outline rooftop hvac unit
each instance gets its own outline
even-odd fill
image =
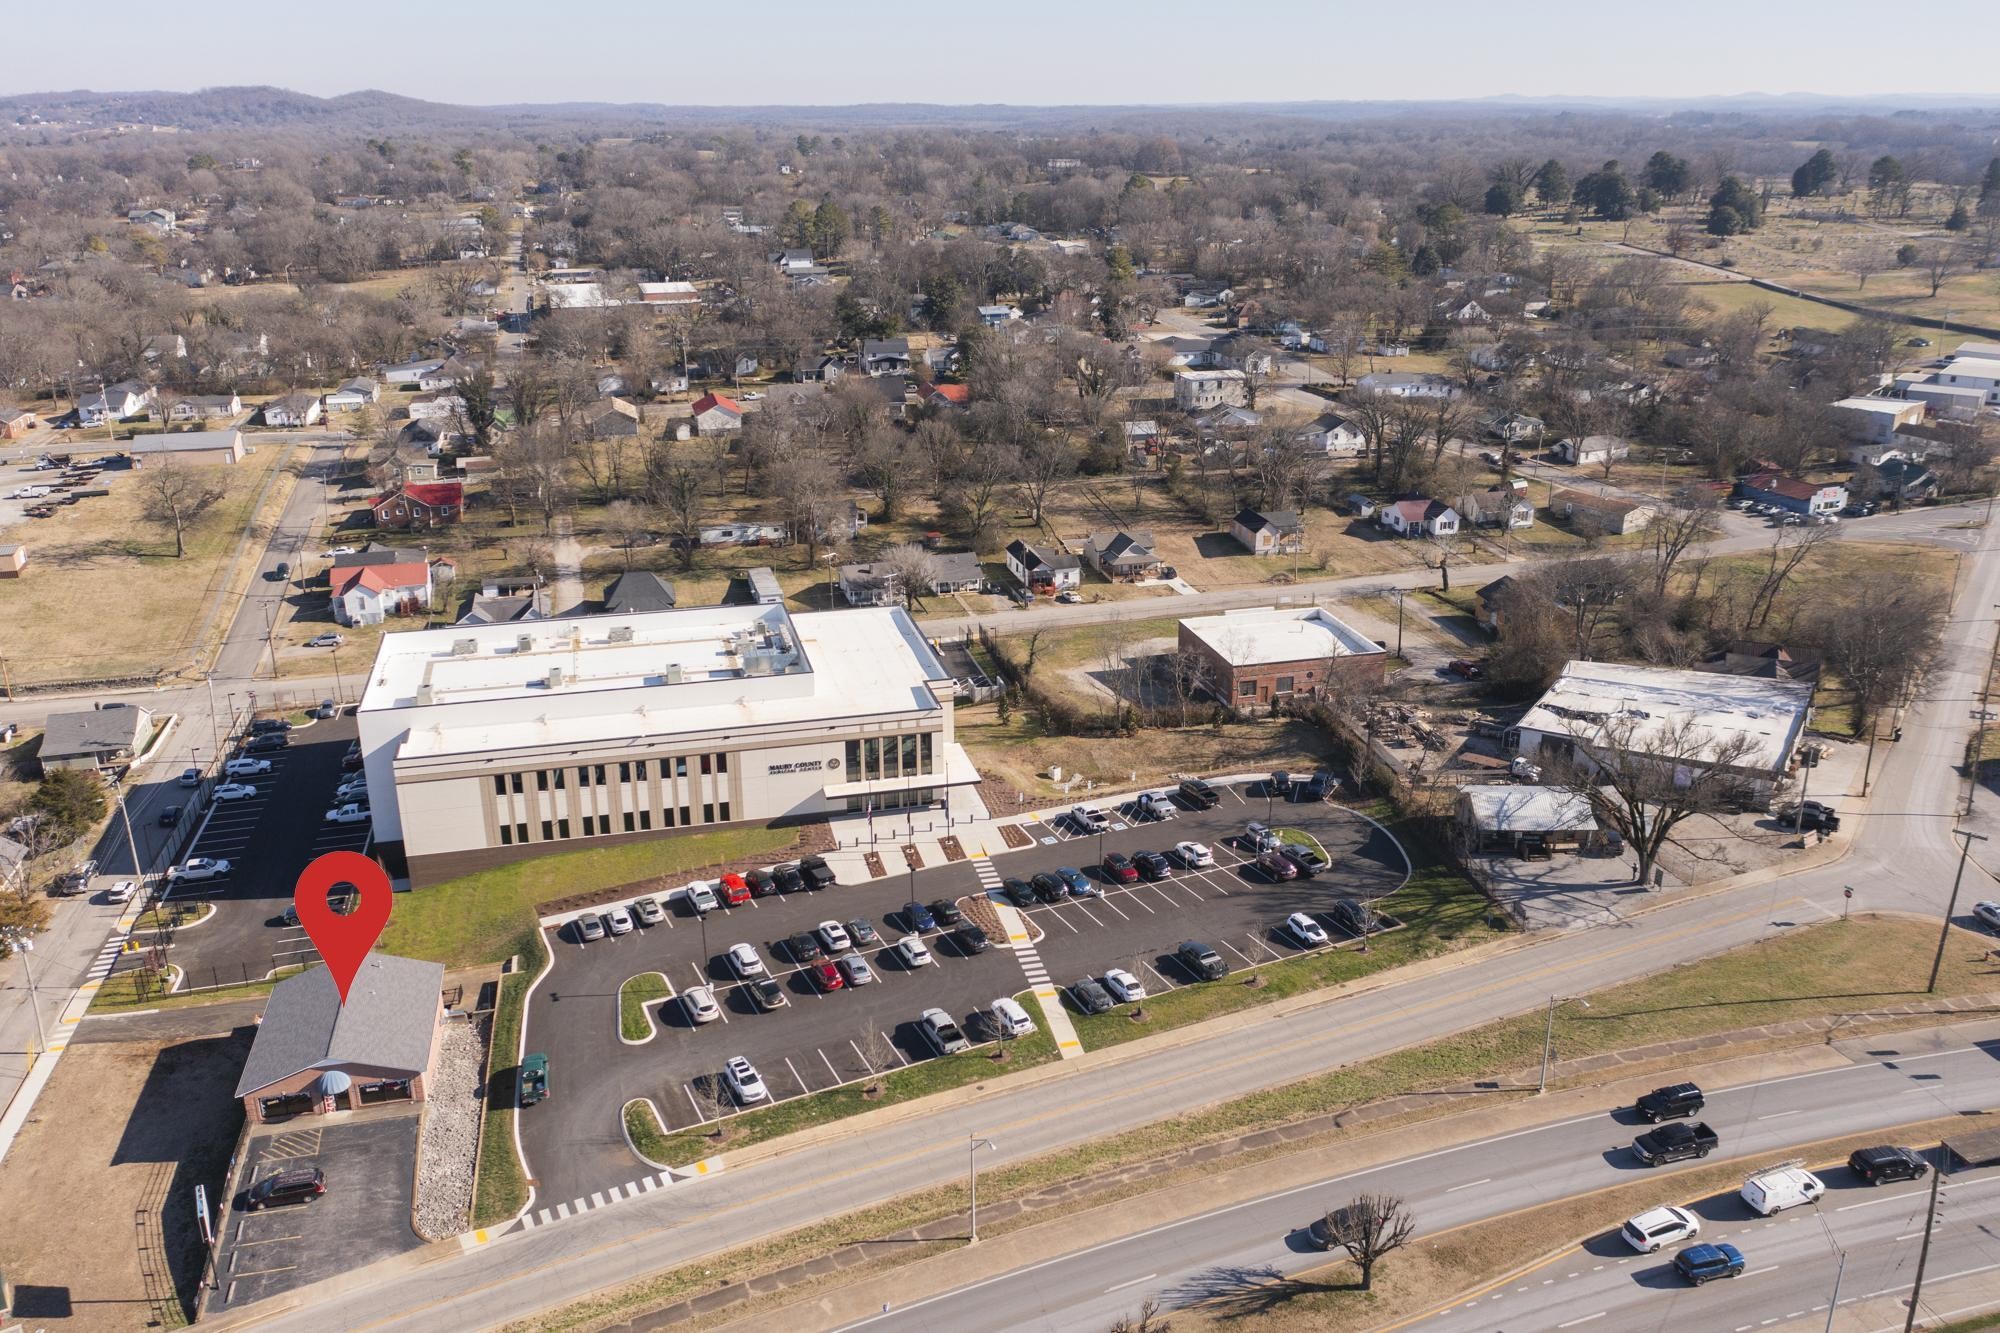
[[[416,706],[427,706],[433,703],[433,688],[431,684],[425,683],[417,686],[416,693]]]
[[[683,683],[683,667],[678,664],[669,664],[664,669],[664,678],[666,683],[671,685]]]
[[[629,643],[634,641],[634,629],[629,626],[615,626],[609,628],[607,639],[608,643]]]
[[[532,651],[534,644],[532,635],[524,633],[517,636],[516,643],[516,652],[525,653]]]
[[[455,657],[476,656],[478,649],[478,641],[474,638],[461,638],[453,641],[450,654]]]
[[[769,676],[773,669],[773,655],[764,649],[751,649],[744,654],[743,661],[745,673],[752,676]]]
[[[564,673],[562,667],[551,667],[548,674],[547,681],[548,687],[552,689],[561,687],[564,682]]]

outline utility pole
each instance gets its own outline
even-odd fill
[[[1549,998],[1545,1031],[1545,1039],[1537,1091],[1538,1096],[1545,1093],[1552,1056],[1553,1022],[1558,1006],[1573,997],[1563,997],[1552,994]],[[1585,1009],[1590,1007],[1588,1000],[1576,999]]]
[[[968,1244],[978,1243],[976,1176],[976,1153],[982,1146],[990,1151],[997,1151],[997,1142],[969,1134],[968,1157],[968,1182],[970,1203]]]
[[[1937,1216],[1939,1189],[1943,1176],[1941,1161],[1933,1169],[1925,1228],[1904,1326],[1904,1333],[1911,1333],[1919,1304],[1923,1279]],[[1941,1159],[1945,1149],[1941,1146],[1939,1151]]]
[[[1832,1293],[1828,1305],[1825,1333],[1831,1333],[1832,1325],[1839,1301],[1838,1293],[1844,1273],[1845,1251],[1841,1250],[1838,1254],[1838,1264]]]
[[[11,926],[4,933],[7,943],[20,955],[24,967],[29,995],[29,1007],[34,1016],[37,1035],[36,1055],[47,1052],[47,1040],[36,997],[36,985],[32,969],[31,957],[34,947],[32,938],[26,930]]]
[[[1405,589],[1397,588],[1398,611],[1396,655],[1400,658],[1403,654],[1403,630]]]
[[[1984,836],[1964,829],[1955,830],[1955,835],[1965,839],[1958,868],[1955,876],[1949,901],[1945,911],[1926,993],[1934,993],[1936,987],[1967,860],[1972,842],[1989,840]]]

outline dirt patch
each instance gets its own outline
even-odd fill
[[[10,1219],[0,1259],[15,1290],[13,1313],[30,1326],[68,1330],[125,1330],[145,1326],[180,1326],[190,1316],[205,1256],[194,1215],[194,1186],[205,1185],[212,1209],[221,1203],[227,1168],[242,1121],[241,1106],[229,1097],[250,1046],[251,1028],[227,1036],[156,1044],[78,1044],[67,1051],[0,1170],[0,1215]]]
[[[967,859],[966,854],[959,839],[954,836],[946,836],[940,840],[940,848],[946,857],[948,861],[955,862]]]
[[[864,853],[864,863],[872,877],[878,878],[886,876],[886,868],[879,853],[872,851]]]

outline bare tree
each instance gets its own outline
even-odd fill
[[[625,570],[631,570],[633,549],[644,542],[650,534],[650,526],[647,515],[640,505],[628,500],[621,499],[613,502],[605,507],[602,519],[605,530],[620,549]]]
[[[508,487],[518,497],[541,514],[544,533],[553,533],[555,516],[568,511],[574,496],[575,444],[558,423],[545,422],[509,433],[495,451]]]
[[[1929,295],[1935,298],[1943,285],[1956,274],[1963,258],[1963,252],[1958,245],[1947,243],[1938,243],[1926,248],[1920,260],[1920,266],[1929,284]]]
[[[883,1033],[872,1027],[865,1030],[858,1045],[864,1061],[870,1069],[871,1078],[863,1091],[879,1096],[883,1090],[882,1074],[897,1063],[893,1048]]]
[[[1719,503],[1713,494],[1701,489],[1691,488],[1671,504],[1661,508],[1647,529],[1649,546],[1653,560],[1653,591],[1656,598],[1664,596],[1675,566],[1690,548],[1706,540],[1719,530],[1718,510]]]
[[[1824,647],[1825,666],[1851,691],[1857,733],[1865,734],[1882,708],[1919,695],[1927,672],[1936,660],[1949,605],[1944,594],[1933,586],[1912,583],[1902,576],[1880,572],[1862,575],[1844,588],[1840,606],[1829,608],[1815,627],[1815,637]]]
[[[1630,595],[1633,587],[1632,567],[1625,560],[1600,556],[1580,556],[1550,562],[1533,575],[1551,603],[1568,615],[1574,633],[1569,656],[1590,659],[1600,630],[1620,602]]]
[[[1055,487],[1075,473],[1077,466],[1076,450],[1055,431],[1030,431],[1018,452],[1020,486],[1023,499],[1029,509],[1030,522],[1039,525],[1042,521],[1049,496]]]
[[[941,571],[940,562],[936,554],[921,544],[912,542],[892,547],[879,557],[877,563],[890,571],[896,579],[907,609],[912,609],[919,598],[932,593]]]
[[[210,474],[179,460],[168,458],[142,468],[138,484],[143,519],[169,530],[175,542],[175,558],[185,558],[187,532],[206,512],[222,499],[226,491]]]
[[[1135,1316],[1121,1316],[1109,1326],[1107,1333],[1171,1333],[1172,1321],[1161,1314],[1159,1300],[1150,1297],[1143,1302]]]
[[[1718,812],[1739,802],[1747,787],[1746,766],[1753,763],[1759,740],[1745,733],[1714,733],[1696,712],[1663,718],[1623,710],[1612,714],[1572,717],[1567,737],[1544,740],[1542,757],[1552,782],[1588,800],[1599,823],[1620,833],[1636,853],[1638,882],[1646,883],[1673,829],[1693,815]]]
[[[720,449],[711,442],[679,442],[659,445],[648,458],[648,494],[667,519],[676,556],[683,570],[693,569],[701,529],[716,503],[715,495],[724,465]]]
[[[1360,1271],[1362,1291],[1371,1290],[1375,1267],[1384,1257],[1408,1243],[1414,1233],[1415,1219],[1404,1200],[1394,1195],[1363,1194],[1349,1203],[1326,1214],[1322,1222],[1328,1241],[1345,1249]]]
[[[1779,595],[1802,564],[1833,536],[1834,529],[1829,526],[1781,527],[1768,552],[1767,567],[1758,584],[1745,620],[1745,629],[1760,629],[1774,613]]]

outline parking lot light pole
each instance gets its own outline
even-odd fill
[[[1927,993],[1934,993],[1941,968],[1942,961],[1972,841],[1986,841],[1988,837],[1964,829],[1954,830],[1955,835],[1965,839],[1951,893],[1941,925],[1940,933],[1927,987]]]
[[[978,1149],[982,1147],[990,1151],[997,1151],[997,1141],[969,1134],[968,1158],[969,1216],[969,1231],[968,1244],[976,1244],[978,1240],[977,1219],[976,1167]]]
[[[46,1034],[37,1001],[36,988],[31,960],[33,941],[28,931],[18,927],[9,927],[0,933],[12,950],[21,957],[25,973],[30,1009],[34,1016],[37,1035],[36,1055],[47,1052]]]
[[[1552,1054],[1553,1024],[1558,1005],[1574,1000],[1585,1008],[1591,1007],[1588,1001],[1579,997],[1564,997],[1552,994],[1549,998],[1545,1031],[1545,1039],[1537,1091],[1537,1096],[1545,1094]]]

